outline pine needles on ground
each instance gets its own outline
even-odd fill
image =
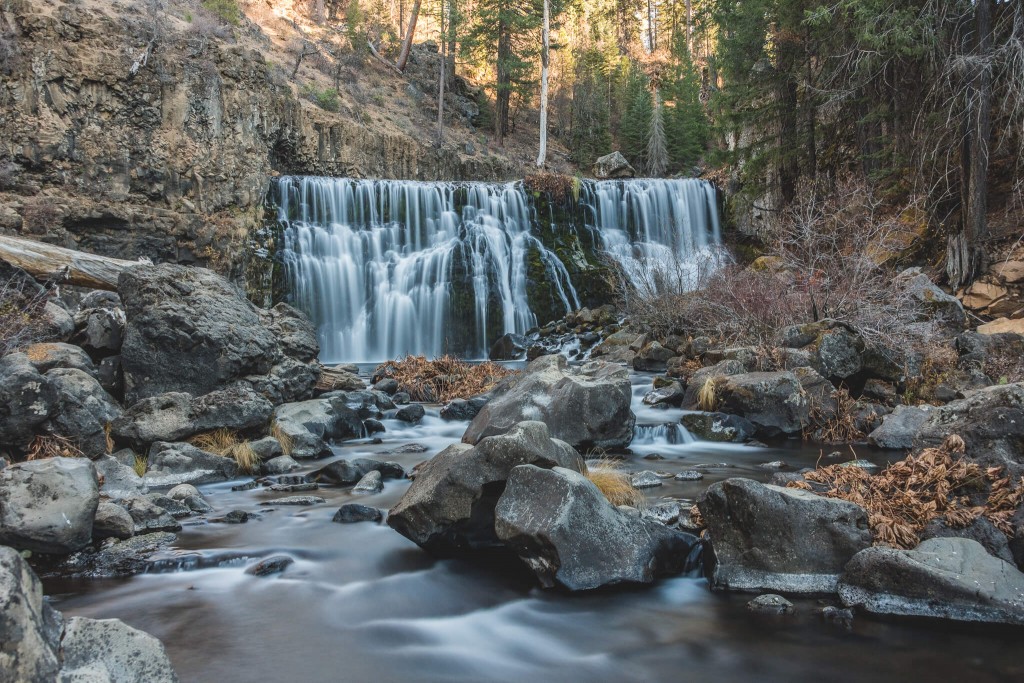
[[[68,438],[57,435],[36,435],[28,447],[26,460],[37,460],[58,457],[80,458],[86,455]]]

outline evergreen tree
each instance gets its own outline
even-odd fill
[[[656,88],[653,95],[652,112],[646,156],[646,167],[648,174],[652,177],[661,177],[667,169],[669,163],[662,103],[659,92]]]
[[[676,64],[672,77],[672,81],[666,88],[666,96],[672,105],[666,108],[665,121],[668,143],[669,168],[686,173],[698,162],[706,149],[709,138],[709,125],[706,113],[700,99],[700,78],[689,56],[686,46],[686,34],[680,33],[677,37],[675,50]]]
[[[634,64],[630,68],[626,78],[624,92],[625,110],[619,126],[619,145],[622,152],[634,167],[642,168],[646,166],[646,156],[647,146],[650,135],[650,124],[653,110],[648,77]]]

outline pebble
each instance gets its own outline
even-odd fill
[[[345,524],[364,522],[368,521],[379,522],[383,519],[383,512],[376,508],[359,504],[347,504],[340,507],[332,519],[333,522]]]
[[[774,594],[765,594],[757,597],[747,603],[747,609],[753,612],[764,614],[788,614],[793,612],[795,608],[792,603],[781,596]]]
[[[694,470],[684,470],[675,475],[674,479],[678,481],[698,481],[704,479],[704,473]]]
[[[634,488],[650,488],[664,485],[657,473],[648,470],[635,473],[630,478],[631,483]]]
[[[267,576],[283,572],[289,566],[295,562],[292,558],[284,555],[276,555],[260,561],[244,570],[246,574],[257,576]]]
[[[847,630],[851,630],[854,616],[853,611],[848,608],[840,608],[833,606],[826,606],[821,611],[821,616],[826,621]]]
[[[666,525],[670,525],[678,521],[681,511],[681,505],[677,502],[666,502],[649,506],[641,511],[641,516]]]
[[[783,469],[789,466],[783,461],[779,460],[765,463],[762,463],[758,466],[762,469],[774,470]]]

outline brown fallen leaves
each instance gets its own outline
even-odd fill
[[[79,449],[71,439],[57,435],[37,435],[28,446],[25,459],[29,461],[59,457],[80,458],[85,457],[84,453]]]
[[[430,360],[420,356],[409,356],[399,361],[389,361],[377,367],[374,374],[374,381],[391,377],[399,382],[400,391],[406,391],[414,401],[444,403],[459,398],[468,398],[488,391],[504,378],[517,373],[499,364],[491,362],[469,363],[449,355]]]
[[[863,468],[839,464],[819,468],[804,475],[806,481],[790,482],[788,487],[813,490],[808,481],[828,485],[822,495],[856,503],[866,509],[875,544],[907,549],[917,546],[921,532],[931,520],[941,517],[950,528],[964,528],[980,517],[985,517],[1004,533],[1012,534],[1010,519],[1024,498],[1024,478],[1015,485],[1003,475],[1002,468],[984,468],[964,458],[965,443],[958,435],[949,435],[939,448],[927,448],[891,465],[876,475],[870,475]],[[971,493],[979,501],[988,490],[984,504],[971,504]]]

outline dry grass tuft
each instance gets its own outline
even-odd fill
[[[952,528],[964,528],[980,517],[985,517],[1006,534],[1013,534],[1010,519],[1024,498],[1024,477],[1015,487],[1003,473],[1002,468],[984,468],[964,458],[965,443],[958,435],[950,435],[940,447],[923,449],[918,455],[912,454],[872,476],[862,468],[838,464],[820,468],[803,476],[809,481],[829,485],[823,495],[853,502],[867,509],[871,530],[876,544],[906,549],[916,547],[920,540],[920,533],[931,520],[941,518]],[[987,487],[989,491],[985,505],[971,505],[969,494],[983,494]],[[811,490],[812,486],[803,481],[789,483],[790,487]]]
[[[410,356],[398,361],[389,361],[377,367],[374,374],[374,382],[387,377],[398,381],[401,391],[407,392],[414,401],[434,403],[445,403],[458,398],[468,398],[488,391],[504,378],[518,373],[497,363],[487,362],[474,364],[446,355],[431,361],[421,356]]]
[[[712,412],[716,410],[718,402],[716,383],[715,378],[708,378],[698,392],[697,397],[697,405],[700,410],[708,412]]]
[[[292,438],[285,432],[276,421],[272,421],[270,429],[270,435],[274,437],[279,443],[282,449],[283,454],[290,456],[294,445]]]
[[[243,440],[234,432],[228,429],[223,428],[197,435],[189,439],[189,443],[203,450],[235,460],[242,472],[250,474],[258,472],[261,460],[251,447],[248,441]]]
[[[27,450],[26,460],[36,460],[60,457],[81,458],[86,456],[69,438],[57,435],[37,435],[30,444]]]
[[[107,421],[104,425],[105,446],[107,455],[113,453],[115,447],[115,443],[112,434],[112,423]]]
[[[135,472],[139,477],[143,477],[146,473],[148,469],[148,461],[146,457],[137,454],[134,459],[133,468]]]
[[[585,476],[592,482],[613,505],[628,505],[634,507],[642,507],[645,503],[646,499],[641,491],[632,486],[629,475],[621,470],[619,462],[605,458],[586,462]]]

